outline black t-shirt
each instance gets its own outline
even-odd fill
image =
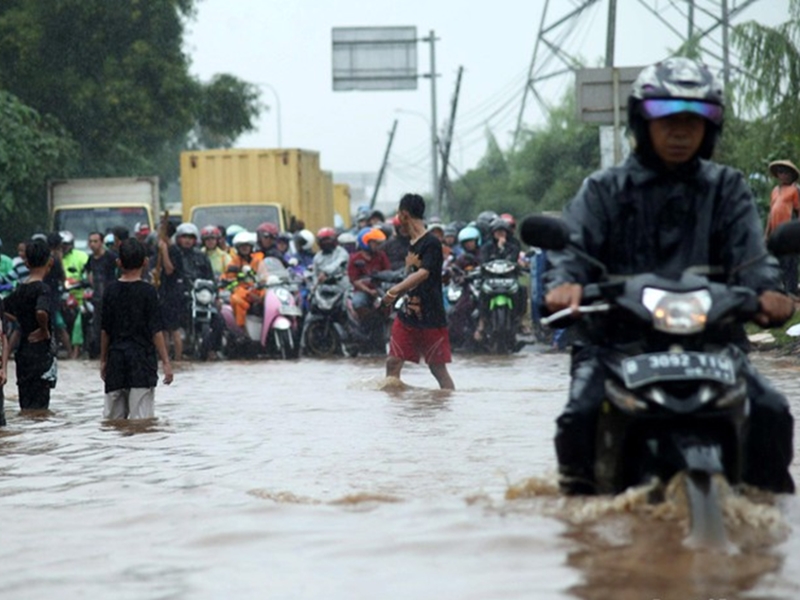
[[[96,257],[92,254],[86,264],[85,269],[86,273],[91,273],[94,292],[97,297],[102,299],[105,288],[116,279],[116,261],[117,257],[115,253],[111,251],[106,251],[100,257]]]
[[[204,279],[215,280],[212,266],[207,256],[197,248],[186,249],[172,245],[168,250],[170,259],[175,269],[170,276],[164,271],[161,278],[161,292],[170,295],[181,295],[192,287],[195,280]]]
[[[109,392],[121,389],[154,387],[157,382],[157,357],[155,347],[152,340],[155,334],[163,329],[156,289],[151,284],[141,281],[124,282],[114,281],[108,285],[103,297],[102,328],[109,337],[109,350],[106,368],[105,392]]]
[[[21,283],[5,301],[5,311],[12,315],[18,321],[21,331],[21,343],[27,343],[27,336],[39,327],[36,317],[36,312],[41,310],[47,311],[50,317],[50,328],[52,332],[51,292],[48,285],[41,281],[35,281],[28,283]]]
[[[406,275],[410,275],[420,269],[426,269],[429,273],[428,278],[408,293],[399,316],[403,322],[411,326],[421,328],[439,328],[447,325],[442,292],[442,273],[443,257],[441,241],[431,233],[426,233],[414,243],[410,245],[406,260]]]

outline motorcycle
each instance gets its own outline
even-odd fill
[[[727,329],[732,323],[749,321],[759,310],[759,298],[753,290],[712,281],[696,267],[673,280],[647,272],[622,279],[609,276],[603,264],[571,247],[578,256],[598,267],[605,274],[601,283],[585,285],[580,312],[587,321],[587,331],[603,344],[601,359],[606,368],[605,395],[598,415],[594,472],[598,492],[616,494],[630,487],[655,483],[653,499],[658,499],[667,483],[680,473],[685,483],[692,526],[690,539],[699,543],[726,543],[719,499],[720,476],[733,486],[742,482],[744,436],[750,410],[745,381],[741,375],[747,358],[728,338]],[[569,247],[569,233],[563,223],[551,218],[534,216],[523,227],[523,238],[527,244],[558,251]],[[800,223],[795,223],[770,239],[770,248],[774,255],[800,253]],[[541,319],[544,325],[562,324],[572,311],[568,308]],[[747,268],[754,260],[737,267]]]
[[[342,285],[342,281],[347,277],[346,273],[342,268],[329,275],[321,282],[314,287],[309,296],[309,306],[304,323],[302,339],[302,346],[309,355],[320,357],[327,357],[344,354],[344,347],[350,336],[348,330],[346,304],[347,288]]]
[[[518,319],[515,314],[515,302],[520,288],[518,278],[518,267],[516,263],[503,259],[496,259],[483,264],[480,268],[481,277],[479,286],[484,323],[483,345],[491,352],[497,354],[506,354],[518,351],[521,347],[517,341],[516,334],[518,327]]]
[[[89,282],[81,279],[73,278],[66,278],[62,295],[62,312],[70,339],[74,345],[84,345],[86,340],[91,340],[94,314],[94,305],[92,301],[93,293]]]
[[[453,266],[448,272],[448,281],[444,288],[445,309],[451,346],[454,351],[471,351],[475,349],[474,332],[480,316],[479,289],[480,270],[464,271]]]
[[[217,286],[215,282],[207,279],[196,279],[190,292],[190,315],[191,321],[189,334],[190,338],[189,345],[195,358],[199,360],[206,360],[213,347],[212,341],[213,331],[212,322],[218,313],[217,304]]]
[[[348,293],[346,298],[347,320],[347,337],[343,342],[343,351],[346,356],[354,357],[360,354],[385,354],[387,345],[390,339],[391,327],[397,307],[404,299],[400,299],[392,306],[387,308],[383,306],[382,299],[388,290],[404,278],[403,271],[386,270],[373,273],[370,277],[378,292],[369,315],[362,320],[353,306],[352,301],[353,289]]]
[[[245,328],[240,327],[236,322],[232,307],[228,303],[222,307],[222,315],[226,325],[226,334],[223,339],[227,354],[265,354],[283,359],[296,358],[299,354],[300,321],[302,317],[302,310],[296,303],[296,287],[291,282],[290,273],[279,259],[267,256],[262,262],[254,278],[254,289],[264,291],[263,302],[255,302],[246,317]]]

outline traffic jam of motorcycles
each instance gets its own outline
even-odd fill
[[[385,355],[396,310],[381,303],[388,289],[403,279],[409,240],[395,218],[385,221],[382,212],[362,209],[356,216],[357,226],[348,230],[323,227],[314,234],[305,228],[293,233],[280,231],[276,224],[266,221],[251,232],[235,224],[224,227],[165,222],[163,235],[138,222],[131,233],[119,226],[106,233],[94,232],[81,244],[69,230],[35,236],[48,241],[55,261],[48,280],[58,294],[59,316],[55,329],[59,358],[97,358],[100,347],[100,300],[104,287],[118,276],[116,247],[129,235],[138,238],[150,251],[144,278],[157,286],[164,313],[167,342],[174,360],[204,360]],[[471,223],[428,223],[428,230],[440,239],[444,250],[443,295],[452,347],[457,352],[514,353],[532,339],[527,321],[529,297],[521,278],[531,264],[515,235],[516,223],[513,215],[484,211]],[[6,294],[26,275],[23,243],[6,283]],[[173,273],[167,273],[164,257],[168,257]]]

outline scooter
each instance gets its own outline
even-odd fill
[[[194,357],[199,360],[206,360],[212,348],[212,323],[218,313],[217,304],[217,286],[213,280],[199,279],[194,282],[190,295],[190,314],[191,320],[190,345]]]
[[[479,288],[480,270],[464,271],[453,266],[449,271],[448,283],[444,287],[445,309],[451,346],[454,351],[474,351],[476,347],[474,333],[480,317]]]
[[[267,256],[262,262],[255,276],[255,289],[264,290],[263,302],[254,304],[246,318],[245,327],[238,327],[232,307],[228,303],[222,307],[222,315],[226,325],[226,333],[224,340],[226,354],[265,354],[283,359],[296,358],[299,354],[300,321],[302,316],[302,311],[295,301],[295,290],[290,280],[290,273],[279,259]]]
[[[364,320],[360,318],[352,303],[353,289],[346,296],[347,320],[347,338],[344,342],[343,349],[345,355],[354,357],[360,354],[385,354],[391,332],[391,328],[397,306],[405,300],[401,298],[390,308],[383,307],[382,299],[386,292],[394,285],[404,279],[401,271],[387,270],[373,273],[370,277],[376,287],[378,294],[375,298],[372,310]]]
[[[746,359],[742,351],[726,338],[730,323],[749,321],[759,310],[759,298],[753,290],[711,281],[695,267],[674,280],[648,273],[616,279],[606,273],[601,283],[584,285],[582,313],[588,330],[605,348],[600,357],[609,375],[605,382],[605,397],[599,411],[594,470],[598,492],[615,494],[635,485],[655,484],[654,500],[662,494],[665,485],[678,473],[684,476],[692,524],[691,541],[716,545],[726,541],[719,498],[719,477],[734,486],[742,481],[744,438],[750,411],[745,381],[741,375]],[[569,232],[561,221],[536,215],[523,225],[523,238],[527,244],[558,251],[570,246]],[[769,240],[773,254],[800,253],[800,223],[795,222]],[[572,314],[570,308],[541,319],[544,325],[562,324]],[[571,247],[576,254],[606,272],[602,264]],[[766,254],[740,266],[740,270],[767,258]],[[609,342],[608,331],[615,331],[613,344]]]
[[[488,351],[497,354],[506,354],[518,351],[521,347],[517,342],[516,333],[519,325],[518,320],[515,316],[515,308],[514,304],[520,288],[518,279],[519,271],[516,263],[503,259],[496,259],[483,264],[480,268],[481,279],[479,288],[485,326],[483,344]]]
[[[304,321],[302,340],[302,346],[309,355],[319,357],[327,357],[344,354],[344,346],[350,337],[347,327],[346,297],[347,289],[341,282],[348,277],[342,268],[336,272],[329,275],[314,287],[309,296],[309,308]]]

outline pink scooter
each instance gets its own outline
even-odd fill
[[[259,267],[256,276],[257,287],[265,290],[263,305],[255,304],[246,318],[244,329],[237,325],[232,307],[228,304],[224,305],[221,311],[227,329],[225,339],[227,354],[266,354],[284,359],[297,358],[299,354],[300,323],[303,311],[295,303],[295,293],[289,272],[279,259],[267,256]]]

